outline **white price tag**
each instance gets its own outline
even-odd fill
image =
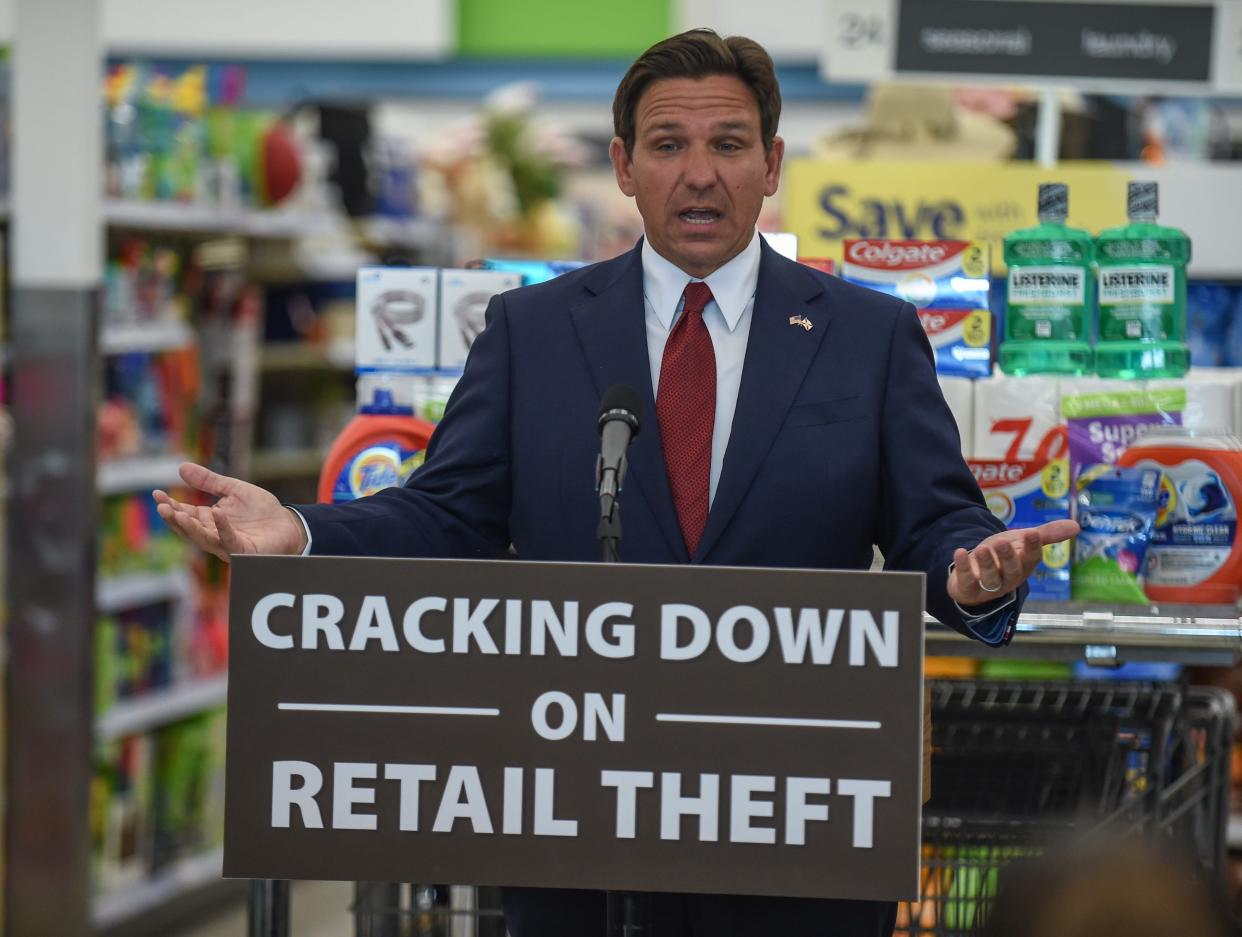
[[[893,75],[898,0],[827,0],[825,45],[820,61],[820,73],[828,80],[842,82],[885,78]]]

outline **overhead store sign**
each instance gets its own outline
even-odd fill
[[[409,881],[889,899],[917,896],[920,847],[923,576],[919,575],[663,566],[272,557],[237,557],[231,581],[225,874],[233,878]]]
[[[851,81],[901,77],[953,81],[986,80],[1062,83],[1111,91],[1164,89],[1201,92],[1242,88],[1242,0],[1222,0],[1175,3],[1051,0],[829,0],[826,41],[820,67],[828,80]]]

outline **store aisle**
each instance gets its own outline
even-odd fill
[[[351,883],[333,882],[295,882],[292,887],[290,934],[299,937],[354,937],[349,911],[353,895]],[[240,905],[235,909],[201,924],[169,935],[169,937],[245,937],[247,921],[245,907]]]

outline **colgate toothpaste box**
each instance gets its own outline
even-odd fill
[[[968,460],[968,464],[980,486],[989,509],[1011,529],[1034,527],[1046,522],[1070,517],[1070,481],[1068,460],[1064,457],[1046,461]],[[1058,543],[1044,547],[1041,561],[1028,581],[1031,599],[1047,601],[1070,600],[1070,543]]]
[[[907,300],[916,307],[935,354],[938,373],[969,377],[990,376],[992,365],[992,318],[989,308],[989,259],[987,242],[859,239],[844,241],[844,260],[841,273],[844,280]]]

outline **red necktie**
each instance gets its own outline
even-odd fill
[[[709,511],[709,488],[716,396],[716,363],[711,339],[702,316],[706,305],[713,298],[709,287],[704,282],[691,282],[685,287],[683,312],[670,333],[663,353],[657,399],[657,412],[669,483],[687,550],[693,556],[703,533]]]

